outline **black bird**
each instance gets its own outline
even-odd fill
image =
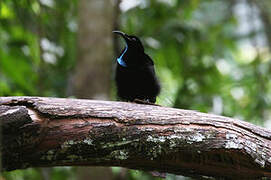
[[[127,101],[133,101],[138,102],[155,103],[156,98],[160,91],[160,85],[155,73],[153,60],[144,52],[144,48],[141,42],[138,37],[132,35],[128,35],[120,31],[112,31],[121,36],[126,41],[126,46],[117,59],[117,63],[115,79],[117,88],[117,94],[120,99]]]

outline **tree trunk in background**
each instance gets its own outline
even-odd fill
[[[79,3],[78,15],[79,17],[78,46],[78,58],[77,65],[74,76],[72,78],[72,94],[78,98],[105,99],[109,99],[111,80],[112,75],[111,68],[113,56],[112,37],[113,20],[113,16],[114,6],[112,1],[108,0],[91,1],[87,0],[80,0]]]
[[[111,68],[113,56],[112,34],[114,5],[113,1],[107,0],[92,1],[90,0],[80,0],[78,10],[79,29],[78,34],[78,58],[75,73],[72,78],[72,95],[78,98],[103,99],[109,99],[112,73]],[[77,178],[80,180],[102,179],[107,180],[113,179],[111,168],[101,167],[82,167],[77,169],[78,174]]]

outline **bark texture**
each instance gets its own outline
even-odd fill
[[[3,169],[8,170],[20,169],[30,167],[43,167],[68,165],[119,166],[136,169],[165,172],[190,176],[200,177],[204,176],[240,179],[254,179],[264,177],[271,177],[271,131],[240,120],[192,111],[157,106],[120,102],[53,98],[31,97],[0,97],[0,118],[3,135],[1,145]]]

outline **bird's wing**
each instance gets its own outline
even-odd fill
[[[143,58],[147,60],[144,62],[146,65],[154,65],[154,63],[152,59],[146,54],[145,53],[146,58]]]

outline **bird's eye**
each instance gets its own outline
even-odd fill
[[[132,40],[136,41],[137,39],[133,37]]]

